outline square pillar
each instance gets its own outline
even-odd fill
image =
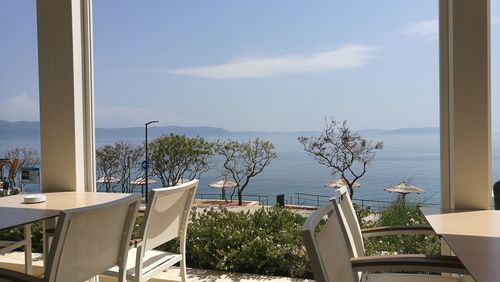
[[[43,192],[70,191],[95,191],[94,152],[94,134],[91,36],[91,0],[37,0],[37,18],[39,77],[41,150],[41,187]]]
[[[489,209],[491,205],[491,131],[490,78],[490,0],[440,0],[439,22],[440,56],[440,98],[441,174],[441,203],[443,207],[452,208],[475,209]]]

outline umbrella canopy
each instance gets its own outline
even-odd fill
[[[324,184],[325,187],[335,188],[335,189],[343,187],[348,187],[347,182],[343,179],[338,179],[334,180],[331,180]],[[354,181],[353,188],[357,188],[361,186],[359,183],[355,182]]]
[[[137,185],[145,185],[146,183],[145,178],[140,177],[142,178],[138,178],[130,182],[130,184]],[[156,181],[150,178],[148,178],[148,184],[156,183]]]
[[[115,183],[120,181],[120,179],[113,177],[102,177],[98,179],[95,181],[98,183]]]
[[[230,180],[220,180],[209,184],[209,187],[214,188],[233,188],[237,185],[234,181]]]
[[[396,185],[392,185],[385,188],[383,189],[388,192],[393,192],[403,194],[403,195],[411,193],[422,193],[426,191],[413,185],[409,183],[405,182],[402,182]]]

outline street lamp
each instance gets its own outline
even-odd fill
[[[153,123],[157,123],[160,121],[155,121],[150,121],[146,123],[145,124],[145,163],[144,167],[145,171],[145,188],[146,192],[145,197],[145,201],[147,204],[148,200],[148,172],[149,168],[148,153],[148,125],[152,124]]]

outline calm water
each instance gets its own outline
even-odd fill
[[[393,135],[364,135],[369,140],[384,141],[384,149],[378,152],[374,161],[363,178],[358,181],[363,186],[355,190],[355,198],[374,200],[392,200],[395,195],[382,191],[384,187],[408,179],[415,185],[426,190],[423,194],[409,196],[412,200],[430,203],[439,203],[440,198],[439,191],[440,180],[439,169],[439,136],[435,134],[429,134],[413,135],[409,134]],[[260,174],[254,178],[245,190],[244,194],[261,195],[269,195],[269,202],[274,202],[276,194],[284,194],[288,200],[295,193],[304,193],[330,195],[332,190],[323,186],[324,182],[339,177],[331,176],[327,168],[320,165],[303,151],[302,146],[297,140],[297,136],[290,134],[271,134],[260,137],[272,141],[275,146],[278,157]],[[216,169],[202,175],[198,193],[211,194],[220,193],[219,189],[208,188],[209,183],[220,178]],[[494,134],[493,141],[493,179],[500,179],[500,156],[499,147],[500,136]],[[16,146],[24,146],[38,148],[38,143],[30,141],[0,141],[0,155],[4,151]],[[116,140],[101,140],[97,139],[97,146],[113,142]],[[39,189],[36,185],[26,186],[26,190],[35,191]],[[151,188],[159,187],[159,183],[150,185]],[[139,142],[143,140],[129,140],[133,142]],[[247,141],[248,137],[239,139]]]

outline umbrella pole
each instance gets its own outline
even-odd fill
[[[406,194],[404,193],[402,193],[400,194],[401,198],[400,199],[404,206],[406,203],[406,199],[405,198]]]

